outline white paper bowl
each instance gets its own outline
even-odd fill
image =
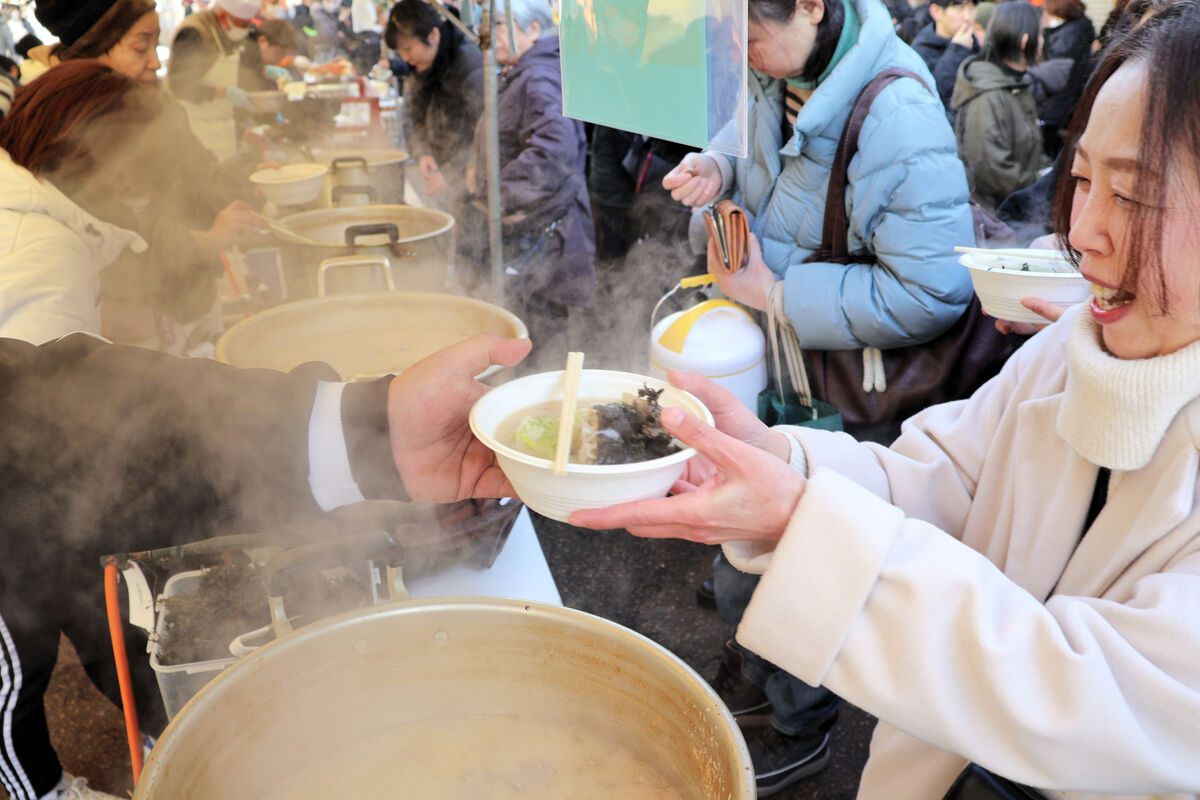
[[[496,453],[499,465],[525,504],[542,515],[563,522],[575,510],[605,507],[619,503],[665,496],[696,451],[690,448],[650,461],[616,465],[592,465],[568,464],[565,475],[555,476],[551,460],[528,455],[498,442],[494,437],[497,427],[518,410],[549,401],[561,401],[563,392],[563,371],[556,371],[525,376],[491,390],[474,405],[468,419],[475,436]],[[619,400],[624,392],[635,393],[645,385],[653,389],[665,389],[659,401],[664,407],[679,407],[712,424],[712,415],[697,398],[658,379],[630,373],[602,370],[583,370],[578,398],[582,401]]]
[[[286,206],[306,204],[316,199],[320,193],[328,167],[318,163],[298,163],[284,165],[277,168],[260,170],[250,176],[250,181],[259,187],[266,198],[277,206]]]
[[[1026,254],[1043,257],[1054,256],[1057,260],[1051,263],[1041,259],[1024,262],[1016,255],[999,256],[982,253],[963,253],[959,261],[969,269],[973,285],[985,313],[998,319],[1017,322],[1046,323],[1046,319],[1021,305],[1021,298],[1036,297],[1058,305],[1070,306],[1090,298],[1090,284],[1061,253],[1055,250],[1035,249],[1007,250],[1013,254]],[[1027,272],[1021,268],[1025,262],[1030,268]]]

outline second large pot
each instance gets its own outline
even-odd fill
[[[211,800],[216,797],[285,800],[337,797],[522,797],[677,798],[681,800],[752,800],[755,792],[754,770],[736,723],[713,691],[693,670],[659,645],[626,628],[580,611],[513,600],[441,598],[353,612],[302,628],[242,659],[213,680],[183,708],[157,743],[136,787],[135,800]],[[654,777],[639,785],[634,777],[650,770]]]
[[[319,264],[325,259],[348,255],[378,255],[387,259],[397,288],[416,291],[439,291],[444,288],[452,255],[452,231],[455,219],[444,211],[400,205],[375,205],[362,207],[317,210],[290,215],[278,221],[300,235],[320,243],[311,245],[280,241],[280,247],[288,298],[295,299],[316,296]],[[385,288],[377,271],[365,270],[360,274],[343,276],[339,283],[330,287],[330,293],[374,291]]]

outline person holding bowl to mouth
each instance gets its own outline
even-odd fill
[[[857,796],[909,800],[942,797],[971,761],[1015,782],[1054,791],[1053,797],[1191,798],[1200,787],[1200,449],[1200,4],[1182,0],[1113,46],[1087,86],[1066,142],[1070,178],[1059,189],[1056,225],[1093,289],[1093,301],[1073,307],[1019,350],[998,375],[967,400],[932,407],[909,419],[891,448],[807,428],[766,428],[724,392],[695,375],[674,374],[675,383],[701,397],[715,414],[717,431],[674,409],[662,413],[664,426],[698,451],[672,497],[574,514],[572,524],[723,544],[735,566],[763,574],[736,635],[744,646],[808,682],[822,685],[880,719]]]

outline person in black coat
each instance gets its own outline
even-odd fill
[[[917,33],[910,44],[926,63],[934,77],[939,95],[945,108],[950,110],[950,102],[960,65],[969,56],[980,52],[981,38],[974,26],[974,2],[959,0],[933,0],[929,8],[932,21]]]
[[[410,153],[416,160],[425,183],[425,197],[442,206],[457,218],[461,218],[465,192],[466,169],[470,162],[474,128],[483,111],[483,64],[481,51],[424,0],[402,0],[391,9],[384,33],[386,45],[409,65],[412,71],[405,80],[403,90],[412,129],[408,138]]]
[[[1039,107],[1039,118],[1042,124],[1046,151],[1050,157],[1056,156],[1062,145],[1063,132],[1070,123],[1071,116],[1092,71],[1092,46],[1096,37],[1093,23],[1085,14],[1083,0],[1045,0],[1044,15],[1049,22],[1043,31],[1042,60],[1070,59],[1071,65],[1065,86],[1059,91],[1049,94]]]
[[[100,559],[108,555],[179,545],[220,535],[280,528],[296,515],[314,514],[368,498],[446,502],[469,498],[513,495],[490,450],[472,436],[466,414],[486,389],[472,378],[493,363],[514,366],[528,350],[530,343],[481,334],[411,366],[399,377],[343,385],[330,367],[310,362],[287,374],[266,370],[239,370],[208,359],[179,359],[146,349],[112,345],[89,335],[75,334],[41,346],[0,338],[0,528],[5,556],[0,562],[0,671],[5,679],[0,685],[0,781],[11,800],[68,797],[113,797],[85,787],[63,771],[47,732],[43,699],[64,632],[75,646],[90,677],[116,703],[120,698],[107,631]],[[134,674],[139,712],[162,707],[152,674]],[[131,668],[150,673],[147,659],[131,659]]]

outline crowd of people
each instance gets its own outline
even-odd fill
[[[748,0],[748,156],[692,150],[563,117],[558,16],[548,0],[512,0],[494,21],[505,302],[527,322],[533,345],[476,339],[388,380],[344,386],[316,365],[282,376],[163,356],[201,352],[221,328],[215,286],[222,250],[260,226],[246,180],[255,160],[221,151],[253,91],[291,77],[305,62],[348,51],[358,12],[395,60],[411,125],[408,141],[426,201],[459,220],[457,263],[468,286],[490,281],[482,52],[454,21],[422,0],[400,0],[382,17],[374,3],[221,1],[189,9],[159,62],[160,18],[152,0],[37,0],[36,17],[58,41],[31,45],[0,77],[0,248],[0,406],[8,423],[0,448],[5,537],[25,547],[0,570],[0,666],[15,677],[0,686],[0,779],[12,800],[109,797],[62,771],[47,735],[42,702],[61,630],[75,642],[94,681],[117,696],[90,597],[63,602],[45,569],[92,570],[100,554],[204,538],[231,524],[269,526],[297,508],[325,509],[369,495],[443,501],[512,491],[464,420],[486,363],[554,369],[573,342],[571,319],[605,301],[604,285],[647,236],[676,252],[671,280],[706,267],[725,295],[789,330],[813,368],[813,389],[840,406],[845,433],[766,423],[699,375],[671,374],[713,410],[716,428],[666,409],[663,426],[699,452],[669,498],[574,515],[574,525],[724,545],[703,591],[731,629],[716,687],[745,731],[761,797],[823,770],[843,697],[879,718],[860,798],[950,797],[974,769],[1070,798],[1199,796],[1200,513],[1197,509],[1200,246],[1192,220],[1200,203],[1200,8],[1194,0],[1122,2],[1097,33],[1080,0],[982,2],[843,0]],[[1094,286],[1091,306],[1063,309],[1029,297],[1044,327],[985,319],[953,248],[983,240],[996,224],[1021,246],[1047,232]],[[744,269],[725,271],[701,213],[723,198],[745,209],[750,233]],[[971,339],[969,365],[949,349]],[[855,155],[838,157],[849,127]],[[120,348],[74,331],[140,346]]]

